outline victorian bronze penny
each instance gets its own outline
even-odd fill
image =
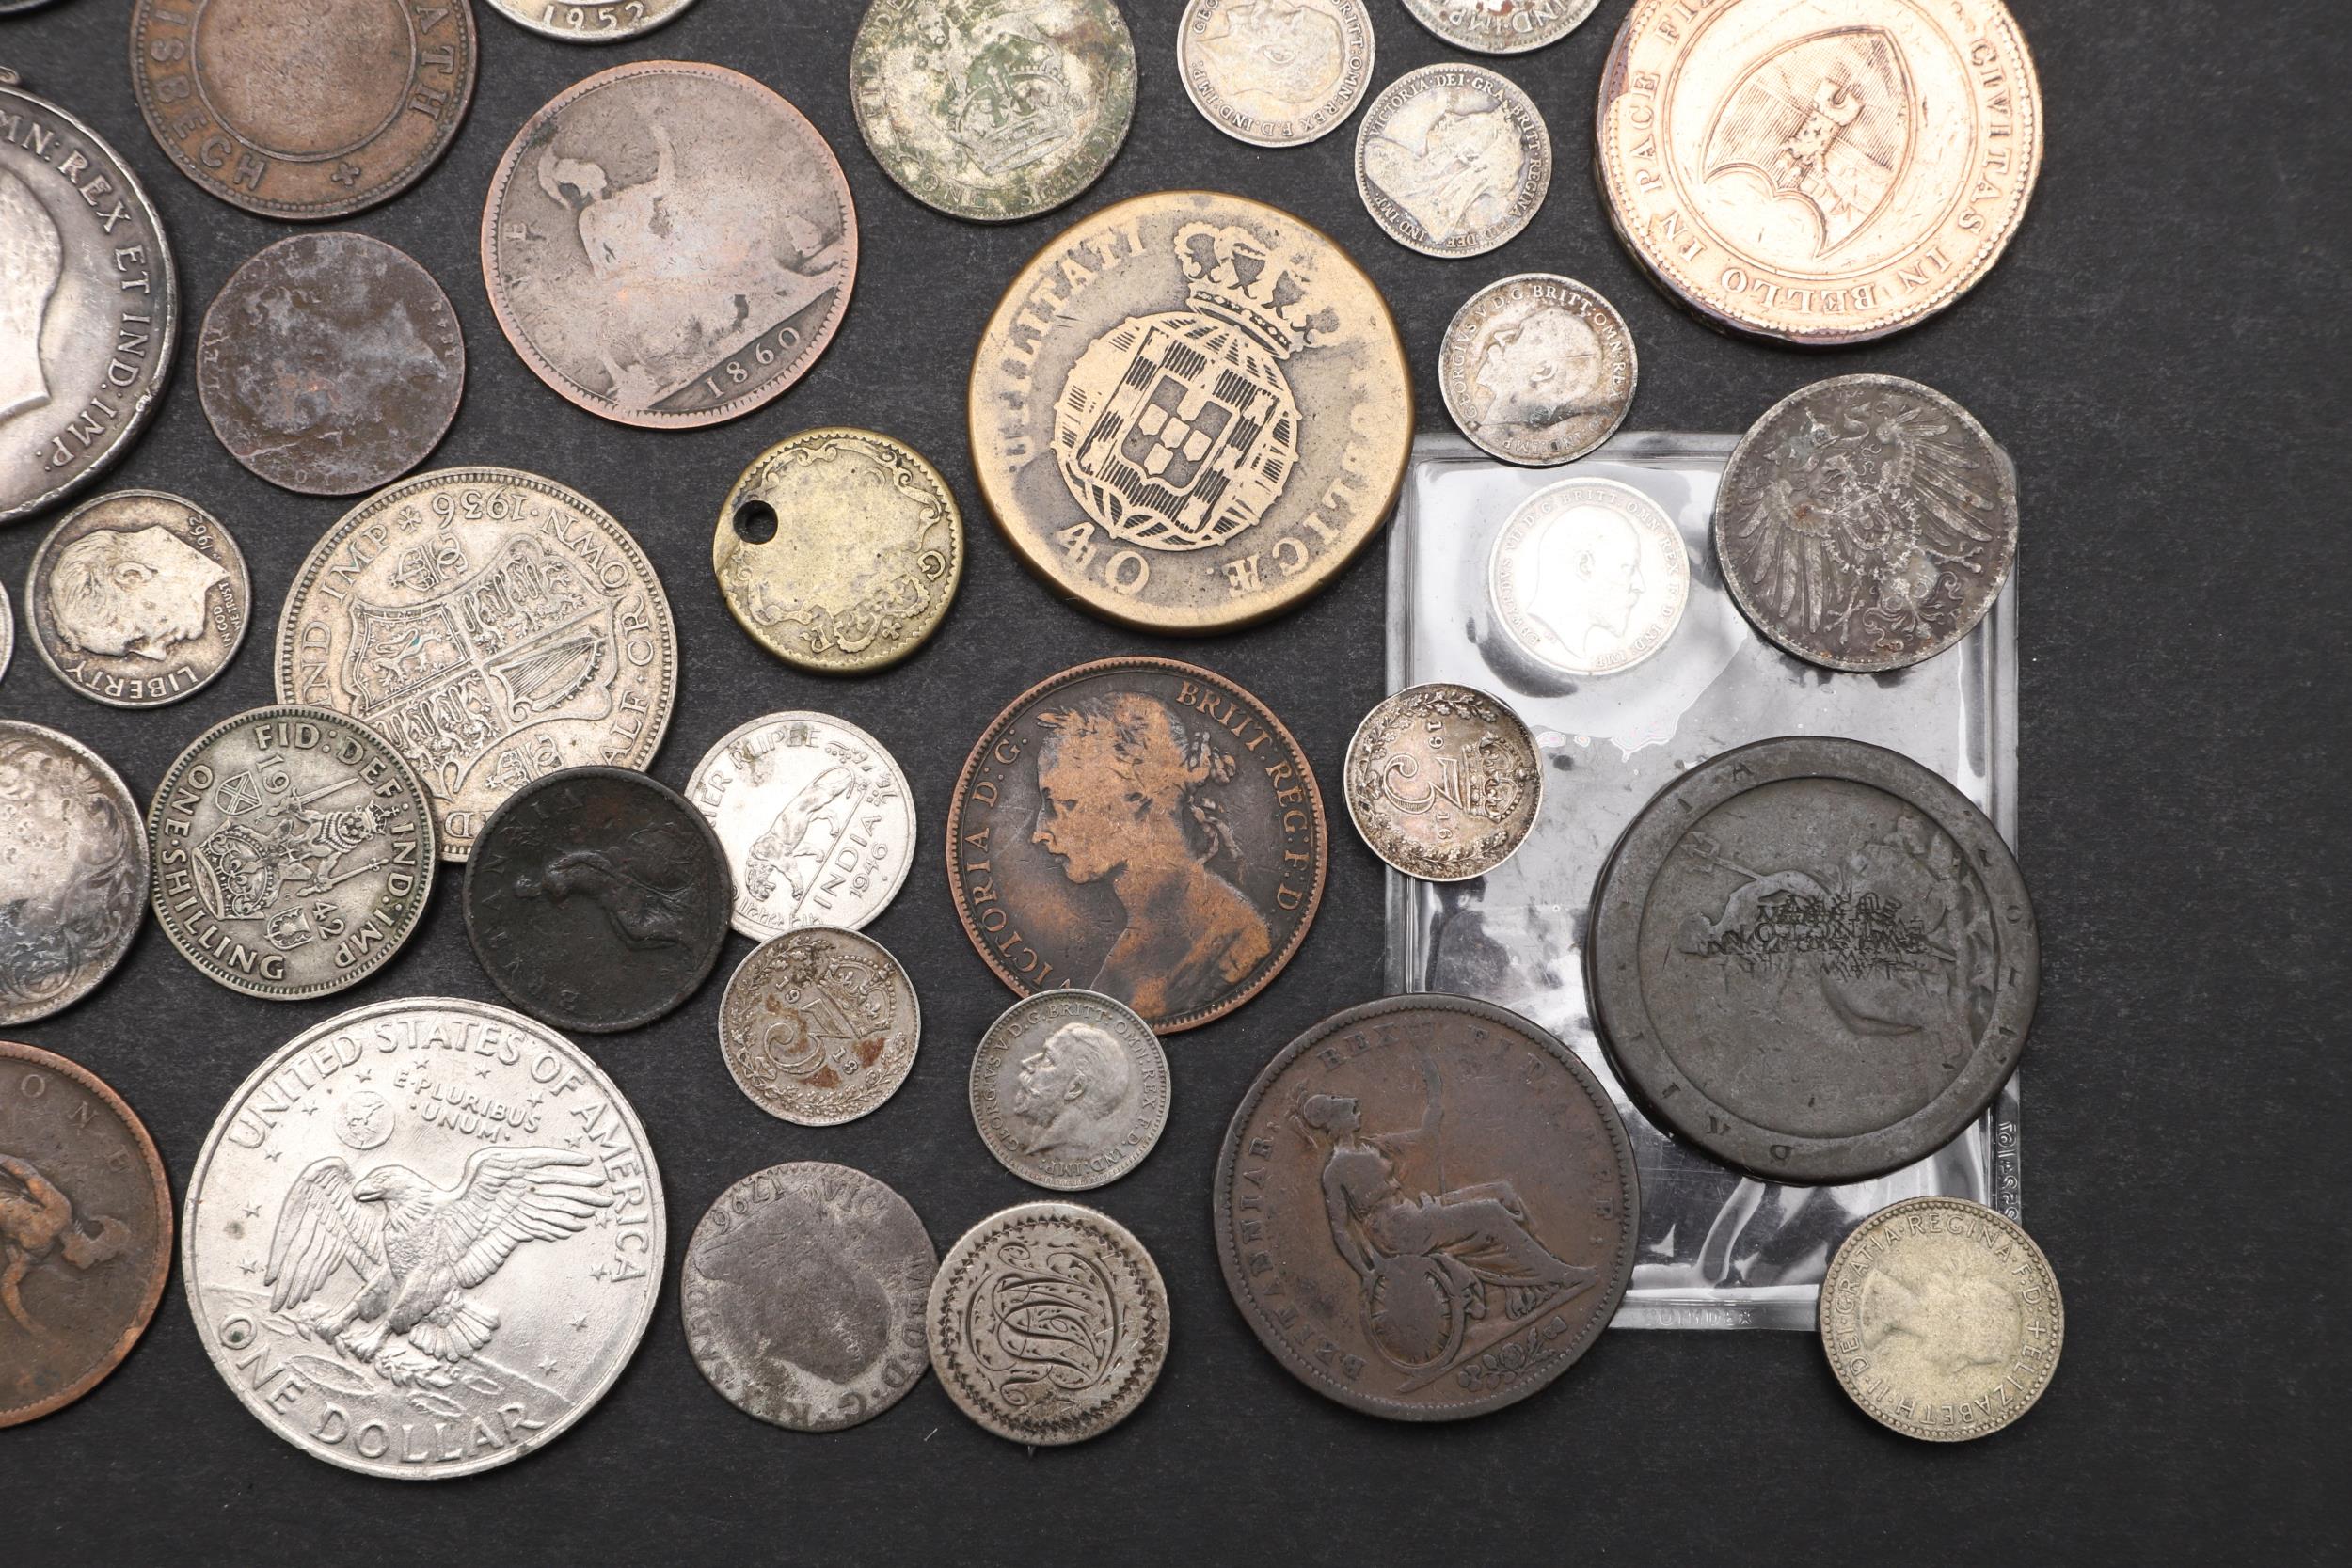
[[[1280,721],[1247,690],[1205,669],[1160,657],[1128,657],[1077,666],[1037,685],[1006,708],[974,745],[950,806],[945,842],[951,890],[966,934],[992,969],[1020,995],[1073,986],[1104,993],[1134,1009],[1159,1035],[1189,1029],[1224,1015],[1259,992],[1295,956],[1319,907],[1329,850],[1320,792],[1308,759]]]
[[[1565,1044],[1522,1017],[1483,1002],[1436,994],[1382,1000],[1340,1013],[1306,1032],[1268,1063],[1233,1114],[1216,1170],[1213,1203],[1219,1258],[1230,1291],[1251,1327],[1284,1368],[1327,1399],[1388,1418],[1435,1422],[1486,1414],[1534,1394],[1576,1362],[1612,1321],[1632,1276],[1640,1204],[1632,1148],[1610,1095]]]
[[[134,87],[150,130],[183,173],[214,196],[268,218],[316,220],[346,216],[391,198],[421,177],[446,151],[464,119],[476,79],[477,36],[469,0],[135,0],[129,34]]]
[[[1530,728],[1507,705],[1481,690],[1454,683],[1427,683],[1397,692],[1375,706],[1360,723],[1348,747],[1343,787],[1350,816],[1363,840],[1386,863],[1406,874],[1432,881],[1457,881],[1485,875],[1508,860],[1534,829],[1542,800],[1541,756]]]
[[[0,1041],[0,1427],[15,1426],[52,1413],[87,1394],[121,1363],[144,1332],[159,1301],[171,1262],[173,1211],[165,1165],[140,1119],[106,1084],[71,1060],[27,1045]]]
[[[60,732],[15,720],[0,720],[0,1025],[12,1026],[47,1017],[81,999],[101,985],[126,955],[141,925],[149,894],[149,853],[139,809],[120,777],[93,751]]]
[[[242,644],[250,616],[250,586],[244,556],[223,524],[197,504],[163,491],[133,490],[103,495],[70,512],[44,538],[28,571],[24,612],[32,640],[44,663],[79,694],[114,707],[149,708],[175,703],[206,687],[223,672]]]

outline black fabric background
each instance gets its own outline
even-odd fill
[[[2026,1068],[2026,1213],[2064,1282],[2070,1323],[2062,1368],[2041,1409],[1994,1440],[1942,1449],[1885,1433],[1848,1404],[1809,1336],[1615,1333],[1545,1394],[1489,1419],[1423,1431],[1357,1417],[1311,1394],[1271,1362],[1231,1305],[1215,1264],[1206,1193],[1224,1122],[1261,1062],[1320,1016],[1379,992],[1381,878],[1335,809],[1341,748],[1380,689],[1384,562],[1376,549],[1303,611],[1240,637],[1161,645],[1062,608],[1017,565],[978,507],[963,440],[964,375],[977,333],[1008,277],[1070,214],[986,229],[931,214],[881,175],[854,128],[845,81],[859,0],[704,0],[673,26],[611,49],[542,40],[476,1],[482,68],[469,119],[446,160],[402,198],[350,222],[424,261],[464,318],[471,385],[434,466],[488,461],[542,470],[596,498],[641,538],[669,587],[686,656],[675,720],[654,771],[680,785],[707,744],[746,717],[793,705],[839,711],[891,746],[912,778],[925,835],[907,888],[870,930],[909,963],[924,1001],[926,1044],[911,1082],[880,1114],[830,1132],[774,1122],[735,1091],[715,1051],[716,982],[663,1023],[590,1046],[637,1105],[662,1165],[673,1231],[669,1284],[640,1354],[601,1405],[547,1450],[490,1475],[421,1490],[315,1463],[246,1415],[204,1357],[176,1277],[141,1348],[91,1397],[0,1439],[0,1519],[17,1558],[644,1560],[680,1553],[809,1561],[1433,1561],[2339,1560],[2344,1542],[2344,850],[2335,778],[2346,717],[2346,504],[2325,461],[2344,436],[2348,14],[2340,0],[2013,0],[2043,73],[2050,150],[2035,205],[2007,261],[1957,309],[1892,341],[1823,357],[1721,339],[1668,307],[1613,240],[1588,174],[1594,87],[1622,0],[1561,45],[1505,65],[1549,119],[1558,171],[1537,221],[1504,250],[1467,263],[1422,260],[1378,235],[1351,186],[1353,123],[1307,150],[1263,153],[1218,135],[1188,104],[1173,64],[1179,0],[1123,0],[1142,61],[1141,102],[1126,150],[1076,210],[1153,188],[1203,184],[1275,200],[1335,233],[1386,288],[1409,344],[1426,431],[1445,424],[1429,370],[1450,313],[1475,286],[1515,270],[1558,269],[1599,286],[1631,319],[1644,364],[1634,427],[1734,431],[1805,380],[1862,369],[1917,376],[1967,404],[2016,457],[2023,477],[2022,854],[2044,926],[2044,997]],[[1174,651],[1241,680],[1298,733],[1331,796],[1334,862],[1322,916],[1289,972],[1227,1022],[1175,1038],[1176,1107],[1159,1151],[1096,1199],[1153,1248],[1174,1298],[1172,1358],[1139,1415],[1098,1442],[1033,1455],[978,1431],[929,1378],[895,1411],[844,1435],[803,1437],[756,1424],[710,1391],[686,1354],[674,1295],[678,1246],[722,1187],[767,1163],[818,1157],[868,1169],[906,1194],[942,1246],[988,1212],[1033,1195],[984,1154],[964,1109],[970,1043],[1007,1000],[954,923],[937,836],[965,749],[1005,700],[1066,664],[1132,650]],[[800,387],[747,420],[689,436],[619,429],[564,404],[520,365],[485,307],[476,233],[490,170],[522,119],[573,80],[628,59],[717,60],[774,85],[831,138],[858,197],[864,261],[843,333]],[[100,130],[159,201],[182,268],[183,362],[161,417],[101,487],[156,485],[196,498],[230,524],[252,565],[257,625],[227,676],[177,707],[125,714],[74,697],[21,644],[0,711],[68,729],[113,760],[143,802],[182,744],[220,717],[271,700],[269,641],[293,568],[342,506],[268,488],[228,458],[202,420],[184,345],[233,266],[290,229],[230,209],[183,178],[148,135],[127,81],[127,0],[68,0],[0,24],[0,59]],[[838,421],[907,437],[948,473],[968,515],[971,568],[944,632],[913,662],[879,679],[834,683],[787,672],[736,629],[708,575],[711,519],[741,466],[788,432]],[[467,947],[452,877],[408,951],[360,989],[310,1006],[247,1002],[200,978],[151,925],[111,984],[21,1037],[87,1063],[140,1111],[180,1185],[222,1100],[268,1049],[346,1006],[409,993],[494,996]],[[1447,54],[1391,0],[1373,0],[1382,81]],[[0,574],[16,598],[46,517],[0,532]]]

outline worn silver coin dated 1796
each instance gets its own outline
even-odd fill
[[[1565,38],[1593,13],[1598,0],[1403,0],[1406,11],[1438,37],[1457,47],[1492,55],[1517,54],[1543,47]]]
[[[1638,358],[1629,326],[1612,304],[1589,286],[1556,274],[1530,273],[1502,279],[1477,292],[1459,309],[1445,332],[1440,352],[1439,385],[1448,412],[1463,434],[1489,454],[1522,465],[1553,467],[1591,453],[1619,428],[1631,407],[1638,381]]]
[[[48,667],[78,693],[113,707],[148,708],[174,703],[208,685],[223,672],[243,642],[250,616],[250,584],[243,554],[224,526],[202,508],[178,496],[149,489],[103,495],[70,513],[44,537],[28,571],[24,612],[34,645]]]
[[[1498,623],[1521,653],[1549,670],[1574,675],[1601,675],[1630,668],[1652,657],[1671,640],[1688,606],[1691,574],[1688,553],[1674,521],[1655,500],[1629,485],[1608,479],[1565,479],[1533,494],[1518,505],[1499,531],[1489,556],[1488,585]]]
[[[1549,133],[1532,98],[1512,80],[1485,66],[1447,63],[1416,69],[1392,83],[1373,100],[1359,126],[1355,155],[1355,180],[1362,203],[1382,230],[1407,248],[1441,258],[1470,257],[1494,249],[1524,230],[1547,197],[1553,155]]]
[[[13,1026],[49,1016],[85,996],[105,979],[132,946],[149,899],[149,853],[139,808],[119,776],[98,753],[60,732],[19,721],[0,719],[0,1025]]]
[[[897,1092],[911,1072],[922,1038],[918,998],[904,966],[882,944],[855,931],[815,926],[772,938],[747,956],[728,982],[720,1008],[719,1031],[723,1058],[739,1088],[760,1108],[782,1119],[806,1126],[837,1126],[873,1112]]]
[[[470,1474],[516,1460],[561,1435],[609,1389],[638,1348],[663,1280],[667,1226],[660,1173],[641,1123],[621,1092],[585,1053],[550,1029],[483,1002],[428,997],[382,1002],[326,1020],[270,1053],[223,1106],[190,1175],[182,1227],[183,1276],[200,1341],[233,1393],[273,1433],[315,1458],[376,1476],[427,1481]]]
[[[1351,817],[1363,840],[1387,864],[1407,875],[1434,881],[1455,881],[1485,875],[1508,860],[1533,831],[1542,805],[1542,760],[1532,731],[1506,704],[1476,689],[1454,683],[1429,683],[1406,689],[1382,701],[1362,720],[1348,747],[1344,788]]]
[[[1375,36],[1366,0],[1190,0],[1178,28],[1178,64],[1190,100],[1209,122],[1239,140],[1261,147],[1302,146],[1329,133],[1352,115],[1368,89],[1375,58]]]
[[[1147,1022],[1111,996],[1073,988],[1041,992],[1017,1002],[991,1024],[975,1053],[970,1072],[970,1103],[976,1126],[988,1150],[1010,1171],[1035,1185],[1062,1192],[1104,1186],[1128,1174],[1151,1153],[1165,1127],[1170,1105],[1170,1071],[1164,1049]]]

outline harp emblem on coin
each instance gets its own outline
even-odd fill
[[[1824,260],[1860,233],[1885,209],[1910,162],[1914,129],[1911,75],[1894,36],[1874,27],[1845,27],[1802,38],[1767,55],[1741,77],[1718,110],[1707,139],[1706,178],[1710,184],[1732,176],[1760,182],[1772,199],[1804,202],[1820,224],[1813,260]]]

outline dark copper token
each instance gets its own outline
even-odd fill
[[[90,1391],[125,1359],[151,1319],[168,1273],[173,1231],[171,1200],[164,1164],[138,1117],[103,1081],[70,1060],[31,1046],[0,1041],[0,1427],[18,1425],[58,1410]]]
[[[1236,1303],[1268,1351],[1314,1390],[1359,1411],[1396,1419],[1434,1422],[1485,1414],[1534,1394],[1580,1358],[1613,1319],[1632,1276],[1640,1199],[1632,1148],[1610,1096],[1563,1042],[1518,1015],[1483,1002],[1437,994],[1382,1000],[1340,1013],[1301,1035],[1264,1068],[1234,1114],[1216,1170],[1213,1210],[1223,1273]]]
[[[581,767],[549,773],[513,794],[493,814],[473,845],[462,897],[469,936],[489,978],[522,1009],[562,1028],[598,1034],[638,1028],[684,1004],[710,974],[729,930],[734,891],[723,849],[708,823],[682,796],[644,774],[613,767]]]
[[[1203,668],[1136,656],[1079,665],[1031,689],[1002,712],[977,742],[956,788],[945,837],[951,889],[966,933],[990,967],[1020,995],[1068,986],[1101,991],[1132,1007],[1161,1036],[1210,1022],[1253,997],[1291,960],[1314,918],[1325,880],[1329,847],[1320,792],[1308,759],[1285,727],[1249,692]]]

